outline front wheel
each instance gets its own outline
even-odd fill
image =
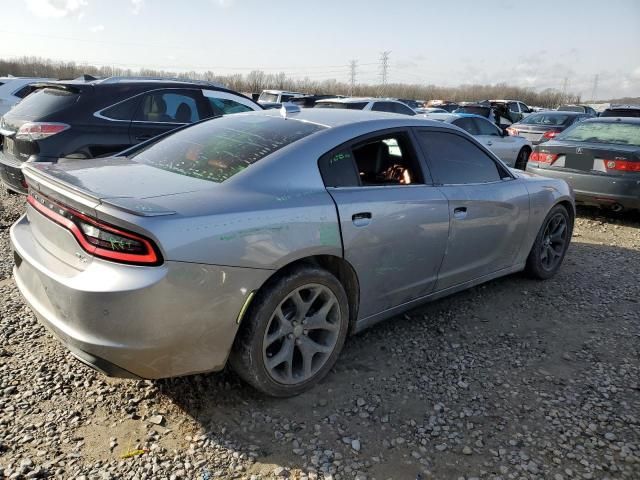
[[[230,358],[231,366],[242,379],[264,393],[278,397],[294,396],[308,390],[322,379],[334,365],[346,338],[348,328],[349,310],[347,297],[343,287],[335,277],[326,271],[317,267],[305,266],[296,269],[273,280],[257,294],[247,313],[237,337]]]
[[[531,151],[528,147],[523,147],[518,154],[516,161],[514,166],[516,169],[525,170]]]
[[[534,278],[542,279],[546,279],[550,278],[556,274],[562,263],[570,242],[572,233],[573,223],[566,208],[561,205],[556,205],[550,210],[541,227],[528,257],[526,265],[526,272]]]

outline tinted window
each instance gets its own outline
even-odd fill
[[[143,121],[163,123],[191,123],[200,120],[195,99],[191,96],[187,94],[178,92],[154,92],[143,97],[140,106],[137,111],[135,119],[139,121]]]
[[[490,110],[488,107],[476,106],[464,106],[456,109],[453,113],[458,113],[473,114],[480,115],[485,117],[489,117]]]
[[[640,117],[640,108],[636,109],[626,109],[607,109],[602,112],[600,116],[603,117],[636,117],[636,118]]]
[[[390,102],[375,102],[370,110],[375,111],[386,112],[391,113],[395,113],[394,106],[395,105]]]
[[[60,89],[46,88],[35,92],[16,105],[10,112],[11,116],[24,118],[25,119],[30,119],[52,114],[72,105],[78,100],[79,94]]]
[[[477,118],[473,118],[474,121],[478,128],[479,135],[501,136],[499,131],[495,125],[488,121],[483,119]]]
[[[326,187],[334,187],[359,186],[359,178],[355,166],[351,149],[345,149],[324,156],[320,159],[319,166],[324,183]]]
[[[581,142],[612,144],[640,146],[640,124],[600,122],[581,122],[576,124],[555,138],[558,139]]]
[[[247,106],[229,99],[214,98],[209,96],[207,96],[214,114],[214,115],[218,115],[238,113],[252,111],[252,109]]]
[[[463,129],[472,135],[476,135],[479,133],[475,123],[472,118],[461,118],[451,122],[455,125]]]
[[[137,107],[142,97],[137,96],[114,105],[101,111],[100,114],[105,117],[116,120],[130,121],[133,117],[135,113]]]
[[[143,149],[132,157],[135,161],[173,172],[214,182],[222,182],[279,149],[311,134],[326,128],[320,125],[275,117],[230,115],[196,125],[177,132]]]
[[[21,88],[13,94],[15,96],[19,98],[24,98],[28,95],[33,91],[36,89],[31,85],[26,85]]]
[[[405,105],[401,103],[392,103],[394,113],[402,114],[407,115],[415,115],[415,111],[412,110],[412,109]]]
[[[377,185],[404,185],[422,183],[422,178],[419,166],[408,136],[398,133],[367,140],[352,147],[351,152],[362,185],[366,186]]]
[[[440,132],[419,131],[418,136],[420,144],[428,156],[433,174],[437,182],[444,184],[465,184],[495,182],[501,179],[500,171],[494,161],[482,150],[470,141],[458,135]]]
[[[518,123],[525,124],[538,125],[559,126],[568,123],[573,116],[560,113],[539,113],[535,114],[531,114],[523,119]]]
[[[519,103],[520,108],[521,112],[526,113],[528,112],[528,108],[525,104],[521,103]]]
[[[519,113],[519,110],[518,105],[516,102],[512,102],[508,104],[508,107],[510,111],[515,113]]]
[[[563,105],[559,107],[558,106],[557,111],[567,111],[574,112],[583,113],[585,112],[585,108],[581,106],[569,105]]]
[[[363,110],[367,106],[368,102],[327,102],[323,101],[315,104],[314,108],[323,108],[344,109]]]

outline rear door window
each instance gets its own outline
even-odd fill
[[[501,136],[499,131],[497,127],[492,123],[490,121],[479,118],[472,118],[477,127],[479,135],[494,136]]]
[[[508,176],[485,152],[473,143],[460,135],[442,132],[419,130],[417,136],[420,144],[428,158],[431,170],[435,181],[445,185],[487,183],[496,182]]]
[[[468,132],[469,134],[474,135],[478,135],[479,133],[477,127],[472,118],[460,118],[452,122],[452,124],[457,126]]]
[[[248,99],[223,91],[207,90],[203,90],[202,93],[209,103],[214,116],[252,111],[261,109],[256,104]]]
[[[159,123],[177,123],[182,124],[195,122],[201,119],[196,99],[201,95],[199,91],[179,90],[168,90],[166,91],[155,91],[145,95],[141,101],[134,119],[137,121]]]
[[[393,106],[394,105],[389,102],[375,102],[370,110],[375,111],[393,113],[395,113]]]
[[[229,115],[181,130],[144,148],[131,157],[134,161],[150,165],[161,169],[196,178],[219,183],[224,181],[274,152],[307,136],[327,128],[316,124],[277,117],[245,115]]]
[[[77,93],[62,89],[56,88],[45,88],[35,92],[13,107],[9,114],[14,117],[24,119],[32,119],[42,117],[62,110],[73,105],[81,96]]]
[[[394,113],[402,114],[407,115],[415,115],[415,111],[410,108],[407,106],[401,103],[397,102],[398,103],[392,103]]]
[[[122,101],[99,112],[99,115],[107,118],[111,120],[131,121],[141,100],[141,96],[136,96],[129,99]]]

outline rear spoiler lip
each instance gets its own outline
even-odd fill
[[[99,196],[89,191],[60,180],[54,176],[42,171],[36,165],[25,163],[22,167],[22,171],[30,187],[40,191],[42,185],[50,189],[70,196],[71,200],[94,210],[103,205],[134,215],[141,217],[151,217],[172,215],[177,212],[170,210],[156,208],[152,210],[137,209],[126,206],[127,200],[132,200],[140,206],[147,205],[154,208],[154,205],[142,199],[137,199],[130,197],[109,197]],[[124,201],[118,203],[118,198]]]
[[[51,88],[69,91],[69,92],[74,93],[80,93],[93,86],[88,84],[87,85],[77,84],[64,83],[50,82],[39,82],[31,84],[34,89]]]

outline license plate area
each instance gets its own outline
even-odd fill
[[[594,169],[594,159],[589,155],[570,154],[566,155],[565,162],[565,168],[567,168],[579,170],[590,171]]]

